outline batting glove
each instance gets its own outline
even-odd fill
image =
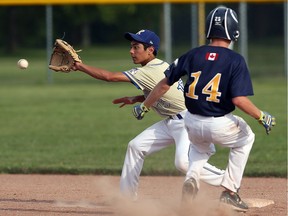
[[[145,103],[140,103],[142,104],[139,104],[135,106],[134,106],[132,111],[134,116],[139,120],[143,119],[144,115],[150,110],[143,104]]]
[[[259,123],[263,125],[266,130],[266,133],[269,134],[272,128],[272,127],[276,125],[276,122],[275,117],[270,114],[266,112],[261,111],[261,114],[259,119],[258,120]]]

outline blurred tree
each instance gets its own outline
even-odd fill
[[[80,43],[83,47],[96,44],[126,43],[123,39],[123,33],[127,31],[135,32],[141,29],[148,28],[154,30],[164,40],[163,21],[163,4],[127,4],[123,5],[61,5],[53,6],[53,38],[62,38],[65,32],[65,39],[74,44]],[[0,37],[1,49],[11,53],[15,52],[18,47],[46,47],[46,13],[45,6],[2,6],[0,9],[0,27],[2,30]],[[248,17],[249,39],[254,40],[274,38],[281,38],[284,34],[283,3],[274,3],[272,4],[248,4]],[[190,4],[172,4],[171,8],[172,20],[172,37],[174,45],[190,44],[191,13]],[[226,5],[238,11],[238,3],[231,3]],[[206,12],[213,8],[218,4],[206,4]]]
[[[5,29],[7,30],[0,35],[2,35],[1,40],[3,44],[3,46],[2,46],[5,53],[9,54],[15,52],[17,48],[17,40],[18,42],[17,35],[17,11],[17,7],[9,6],[10,7],[1,8],[0,15],[1,25],[1,29]]]
[[[94,20],[99,18],[97,11],[97,6],[91,5],[93,6],[88,6],[82,5],[76,6],[68,5],[66,6],[59,6],[53,7],[54,15],[55,37],[58,38],[65,37],[64,39],[68,40],[77,41],[81,40],[82,46],[88,46],[91,44],[91,40],[90,25]]]
[[[109,29],[107,29],[107,26],[112,26],[115,30],[115,26],[121,25],[121,17],[125,16],[129,16],[135,12],[135,5],[130,5],[126,6],[122,5],[113,6],[109,5],[82,5],[72,6],[60,6],[54,7],[54,12],[55,34],[60,38],[62,34],[66,33],[66,38],[75,42],[80,42],[83,47],[88,46],[92,44],[95,40],[99,42],[104,41],[102,40],[113,39],[109,35]],[[112,32],[113,35],[116,32]]]
[[[248,4],[248,19],[249,35],[249,39],[256,41],[257,40],[264,40],[270,37],[279,37],[284,35],[284,14],[283,3],[276,3],[274,4]]]
[[[100,19],[95,21],[92,26],[92,32],[94,36],[94,43],[121,43],[125,42],[123,39],[123,35],[125,31],[135,32],[147,28],[152,29],[159,34],[160,17],[162,9],[162,4],[135,4],[137,5],[130,4],[127,5],[111,5],[99,6],[99,12],[101,15]]]
[[[6,11],[6,17],[7,31],[8,29],[5,39],[6,43],[4,43],[5,47],[5,51],[8,53],[12,53],[16,51],[17,47],[17,20],[16,22],[17,17],[16,12],[17,14],[17,8],[15,7],[8,7]]]
[[[36,47],[40,46],[44,43],[45,44],[46,33],[45,24],[45,10],[42,6],[34,7],[7,6],[0,8],[0,28],[6,30],[1,34],[0,38],[3,44],[2,45],[3,49],[7,54],[15,52],[19,47]]]

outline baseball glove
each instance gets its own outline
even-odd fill
[[[75,62],[82,62],[79,55],[76,53],[81,51],[82,50],[75,51],[73,47],[68,43],[65,41],[57,38],[53,48],[53,51],[51,55],[49,66],[49,68],[55,71],[68,72],[66,73],[70,72]]]

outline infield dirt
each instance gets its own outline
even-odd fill
[[[256,207],[252,207],[245,213],[238,213],[226,208],[219,206],[218,199],[222,189],[218,187],[213,187],[201,182],[201,188],[196,199],[191,205],[187,206],[181,205],[181,190],[184,177],[174,176],[141,176],[139,188],[139,199],[135,202],[131,202],[120,198],[118,192],[119,176],[78,175],[18,175],[2,174],[0,177],[0,188],[1,192],[0,203],[0,215],[22,215],[26,216],[43,215],[83,215],[150,216],[236,216],[240,215],[255,216],[287,216],[287,178],[244,178],[242,182],[242,187],[240,193],[241,198],[250,202],[256,201],[260,202],[271,201],[275,203],[260,208]]]

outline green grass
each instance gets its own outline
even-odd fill
[[[0,127],[0,173],[53,173],[94,174],[120,174],[128,142],[144,129],[160,119],[156,114],[150,113],[141,121],[137,121],[131,113],[132,105],[120,109],[110,101],[118,97],[140,94],[141,92],[131,85],[124,83],[107,83],[93,79],[83,73],[75,72],[68,74],[53,72],[53,84],[47,84],[47,65],[45,51],[28,50],[25,55],[20,50],[18,54],[7,57],[0,57],[2,65],[0,76],[0,108],[1,112]],[[277,124],[269,136],[265,134],[264,128],[252,119],[238,110],[234,111],[247,121],[257,136],[246,168],[245,175],[250,176],[287,176],[287,86],[286,78],[281,76],[267,77],[253,77],[255,96],[250,98],[258,106],[276,116]],[[85,51],[81,55],[86,63],[116,71],[127,69],[133,67],[126,49],[95,48]],[[174,145],[156,154],[152,155],[145,160],[143,175],[178,175],[179,173],[174,167]],[[228,151],[217,147],[217,153],[211,159],[211,163],[223,168],[227,165]],[[30,65],[26,71],[17,69],[16,64],[19,58],[28,58]]]

